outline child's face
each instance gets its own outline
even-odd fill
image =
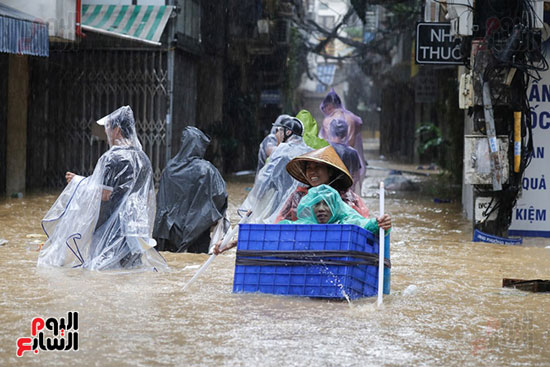
[[[324,224],[328,223],[332,215],[331,211],[329,207],[325,201],[321,201],[313,206],[313,211],[318,223],[320,224]]]

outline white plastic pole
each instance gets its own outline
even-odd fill
[[[182,291],[186,291],[187,288],[199,277],[201,273],[205,271],[211,263],[216,257],[217,255],[216,254],[212,254],[209,258],[200,268],[190,280],[184,286]],[[238,229],[239,225],[236,225],[233,229],[229,230],[227,234],[225,236],[220,246],[220,250],[221,250],[226,247],[227,243],[231,240],[236,233]]]
[[[257,209],[250,211],[240,220],[239,224],[244,224],[249,222],[253,222],[262,216],[262,208],[271,208],[275,199],[275,191],[269,190],[256,204]],[[184,285],[183,290],[184,291],[199,277],[202,272],[204,272],[217,256],[216,254],[212,254],[207,261],[203,264],[192,278]],[[239,225],[237,225],[232,229],[231,229],[226,233],[220,246],[220,250],[224,249],[237,232]]]
[[[379,228],[379,257],[378,280],[378,296],[377,305],[380,306],[383,301],[383,295],[384,273],[384,261],[385,239],[385,232],[383,228]],[[382,180],[380,183],[380,195],[379,193],[380,201],[380,217],[384,216],[384,184]]]

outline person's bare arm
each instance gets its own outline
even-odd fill
[[[213,250],[214,255],[218,255],[230,249],[235,247],[237,244],[237,240],[233,240],[233,241],[228,242],[226,246],[222,249],[220,249],[220,248],[222,241],[217,242]]]
[[[65,175],[65,176],[67,183],[67,184],[71,182],[71,181],[76,175],[77,174],[67,171]]]
[[[107,190],[103,189],[102,192],[102,201],[106,201],[110,200],[111,194],[112,194],[112,190]]]

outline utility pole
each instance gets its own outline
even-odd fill
[[[522,182],[533,153],[532,113],[527,93],[529,81],[540,77],[538,73],[549,69],[541,48],[541,34],[544,2],[540,0],[522,1],[460,0],[447,0],[444,6],[446,17],[450,22],[452,35],[460,39],[462,58],[466,66],[460,76],[460,106],[473,121],[472,132],[465,136],[464,161],[464,184],[473,186],[473,228],[493,236],[507,237],[516,203],[522,192]],[[432,0],[427,0],[426,6],[432,6]]]
[[[174,79],[175,57],[175,47],[176,49],[175,40],[176,16],[176,12],[174,11],[168,23],[168,46],[167,57],[168,79],[168,109],[166,117],[165,136],[166,142],[165,161],[166,165],[172,156],[172,132],[174,108]],[[167,0],[167,5],[175,6],[175,0]]]

